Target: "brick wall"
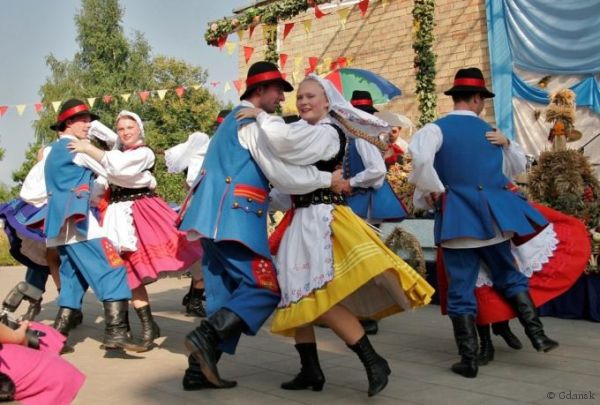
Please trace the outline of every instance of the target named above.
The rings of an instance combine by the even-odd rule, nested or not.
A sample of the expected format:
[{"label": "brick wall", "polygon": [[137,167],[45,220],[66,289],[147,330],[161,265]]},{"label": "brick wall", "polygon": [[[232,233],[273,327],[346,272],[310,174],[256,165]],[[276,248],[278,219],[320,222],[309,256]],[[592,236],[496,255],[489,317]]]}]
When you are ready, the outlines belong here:
[{"label": "brick wall", "polygon": [[[351,66],[367,69],[380,74],[401,88],[403,95],[385,106],[385,109],[404,114],[416,123],[419,114],[417,101],[415,97],[415,73],[413,65],[414,52],[411,47],[413,26],[412,12],[413,2],[404,0],[390,0],[384,11],[381,1],[371,1],[365,18],[361,18],[359,8],[354,4],[344,28],[340,23],[338,8],[322,7],[323,11],[330,14],[320,19],[315,18],[312,9],[306,14],[299,15],[289,22],[297,23],[286,39],[282,42],[283,24],[279,24],[279,52],[289,54],[285,70],[291,82],[302,80],[309,56],[318,56],[322,62],[344,56],[352,59]],[[452,109],[451,99],[442,93],[451,86],[456,70],[462,67],[477,66],[483,70],[487,82],[491,83],[489,69],[489,58],[487,44],[485,4],[484,0],[437,0],[435,15],[436,22],[434,52],[437,56],[437,69],[438,115],[443,115]],[[252,63],[261,59],[264,51],[264,43],[262,39],[262,26],[257,26],[251,40],[246,34],[242,45],[256,47],[249,64],[245,63],[243,51],[239,52],[240,77],[245,78],[248,66]],[[489,100],[483,117],[493,123],[493,106]],[[302,20],[311,19],[312,25],[310,33],[306,34]],[[301,65],[295,66],[296,57],[302,57]]]}]

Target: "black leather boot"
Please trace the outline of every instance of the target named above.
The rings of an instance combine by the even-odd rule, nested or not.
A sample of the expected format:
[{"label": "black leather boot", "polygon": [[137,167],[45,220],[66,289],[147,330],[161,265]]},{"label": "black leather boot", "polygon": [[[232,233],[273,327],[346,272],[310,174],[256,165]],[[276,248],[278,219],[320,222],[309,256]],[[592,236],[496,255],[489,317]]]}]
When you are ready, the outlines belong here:
[{"label": "black leather boot", "polygon": [[65,307],[60,307],[54,322],[53,327],[55,329],[63,335],[67,337],[69,333],[75,326],[76,321],[75,318],[77,312],[82,313],[78,310]]},{"label": "black leather boot", "polygon": [[187,348],[199,363],[203,374],[211,383],[220,388],[225,388],[226,382],[220,378],[216,364],[217,360],[218,346],[220,342],[225,340],[229,337],[242,333],[246,328],[244,321],[231,311],[222,307],[207,320],[203,320],[199,326],[186,336],[185,344]]},{"label": "black leather boot", "polygon": [[41,304],[42,300],[40,297],[40,299],[36,301],[30,302],[28,308],[26,312],[21,318],[22,320],[33,321],[37,315],[39,315],[41,311]]},{"label": "black leather boot", "polygon": [[368,393],[369,397],[374,396],[385,388],[388,382],[388,376],[392,373],[386,360],[377,354],[371,345],[368,338],[365,334],[358,342],[353,345],[347,345],[350,349],[356,353],[366,369],[369,384]]},{"label": "black leather boot", "polygon": [[182,302],[182,306],[186,307],[187,308],[191,294],[194,283],[194,282],[192,279],[191,282],[190,287],[188,291],[183,297]]},{"label": "black leather boot", "polygon": [[523,326],[526,334],[530,340],[534,348],[539,352],[548,352],[558,347],[559,343],[547,337],[543,329],[543,325],[537,314],[535,307],[528,292],[522,292],[508,299],[518,316],[519,320]]},{"label": "black leather boot", "polygon": [[[188,355],[188,369],[186,369],[182,382],[184,390],[189,391],[211,388],[215,389],[222,388],[232,388],[237,385],[237,381],[230,381],[222,379],[223,386],[217,386],[211,383],[204,375],[199,364],[193,355]],[[216,361],[218,362],[222,353],[217,350],[216,357]]]},{"label": "black leather boot", "polygon": [[206,313],[203,302],[204,289],[200,289],[192,288],[189,294],[189,298],[186,307],[186,316],[194,316],[203,318],[206,317]]},{"label": "black leather boot", "polygon": [[281,384],[281,388],[287,390],[301,390],[310,388],[314,391],[321,391],[325,382],[325,377],[320,367],[316,343],[301,343],[294,345],[300,356],[301,364],[301,369],[299,374],[292,380]]},{"label": "black leather boot", "polygon": [[504,340],[508,346],[516,350],[520,350],[523,346],[520,340],[511,330],[509,326],[509,321],[504,321],[502,322],[497,322],[492,324],[492,331],[494,335],[501,336]]},{"label": "black leather boot", "polygon": [[134,308],[140,320],[142,331],[142,340],[141,344],[147,348],[147,350],[151,350],[154,346],[154,340],[160,336],[160,328],[154,320],[151,311],[150,307],[151,306],[147,305],[139,308]]},{"label": "black leather boot", "polygon": [[128,314],[128,301],[123,300],[121,301],[103,301],[105,316],[105,334],[103,340],[103,349],[115,349],[119,348],[130,351],[139,352],[145,352],[147,349],[144,345],[133,342],[128,332],[128,324],[127,320]]},{"label": "black leather boot", "polygon": [[470,378],[476,378],[478,371],[478,348],[477,335],[475,323],[475,319],[473,315],[464,315],[451,318],[453,325],[455,339],[461,359],[461,361],[452,365],[452,371],[465,377]]},{"label": "black leather boot", "polygon": [[489,361],[490,362],[494,360],[494,355],[495,351],[491,337],[490,331],[490,327],[487,323],[486,325],[477,325],[477,330],[479,338],[480,347],[478,364],[481,366],[487,365]]},{"label": "black leather boot", "polygon": [[374,335],[378,333],[378,324],[376,320],[369,319],[365,319],[359,321],[363,327],[367,335]]}]

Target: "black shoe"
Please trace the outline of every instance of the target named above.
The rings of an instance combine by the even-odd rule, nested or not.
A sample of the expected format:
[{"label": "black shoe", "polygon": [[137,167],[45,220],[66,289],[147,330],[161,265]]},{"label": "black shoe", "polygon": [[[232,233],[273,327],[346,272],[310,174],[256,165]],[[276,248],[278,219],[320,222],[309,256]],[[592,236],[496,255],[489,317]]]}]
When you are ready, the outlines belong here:
[{"label": "black shoe", "polygon": [[478,348],[477,335],[475,323],[475,319],[473,315],[463,315],[451,318],[453,325],[455,339],[461,359],[461,361],[452,365],[452,371],[465,377],[470,378],[476,378],[478,371]]},{"label": "black shoe", "polygon": [[122,349],[135,352],[143,352],[149,350],[142,344],[138,344],[132,341],[131,337],[129,336],[127,319],[128,315],[128,301],[123,300],[121,301],[103,301],[105,316],[105,334],[103,340],[103,349]]},{"label": "black shoe", "polygon": [[369,335],[374,335],[378,333],[378,324],[376,320],[366,319],[364,320],[360,320],[360,322],[364,329],[366,334]]},{"label": "black shoe", "polygon": [[377,354],[371,345],[368,338],[365,334],[358,342],[353,345],[347,345],[350,349],[356,353],[366,369],[369,384],[368,395],[370,397],[375,395],[384,389],[388,383],[388,376],[392,373],[386,360]]},{"label": "black shoe", "polygon": [[281,388],[285,390],[302,390],[310,388],[314,391],[321,391],[325,382],[325,377],[320,367],[317,350],[316,343],[300,343],[295,345],[295,347],[300,356],[301,364],[301,369],[299,374],[292,380],[281,384]]},{"label": "black shoe", "polygon": [[203,318],[206,317],[206,313],[203,302],[204,289],[199,289],[193,288],[189,294],[189,298],[186,307],[186,316],[194,316]]},{"label": "black shoe", "polygon": [[[188,355],[188,369],[186,369],[182,382],[184,390],[191,391],[206,389],[232,388],[237,385],[237,381],[230,381],[222,379],[223,385],[221,386],[217,386],[211,383],[204,375],[199,364],[193,355]],[[221,356],[221,353],[219,350],[216,357],[217,363]]]},{"label": "black shoe", "polygon": [[223,308],[217,311],[209,318],[201,322],[200,326],[187,335],[185,343],[187,348],[195,358],[199,364],[202,372],[209,382],[220,388],[225,388],[226,382],[220,378],[217,367],[217,356],[219,343],[232,336],[238,335],[246,329],[245,323],[233,312]]},{"label": "black shoe", "polygon": [[558,347],[559,343],[546,336],[543,327],[543,325],[537,314],[535,307],[528,292],[522,292],[508,299],[518,315],[519,320],[523,326],[526,334],[530,340],[534,348],[539,352],[548,352]]},{"label": "black shoe", "polygon": [[523,348],[523,346],[520,340],[511,330],[509,326],[509,321],[505,321],[492,324],[492,331],[494,335],[501,336],[509,347],[516,350],[519,350]]},{"label": "black shoe", "polygon": [[481,366],[487,365],[490,362],[494,360],[494,356],[495,350],[491,338],[490,330],[490,326],[486,324],[487,325],[477,325],[477,330],[479,338],[480,348],[478,358],[478,364]]},{"label": "black shoe", "polygon": [[154,340],[160,336],[160,328],[154,320],[151,311],[150,307],[151,306],[147,305],[139,308],[134,308],[139,318],[141,323],[142,333],[142,340],[141,344],[149,350],[151,350],[154,346]]}]

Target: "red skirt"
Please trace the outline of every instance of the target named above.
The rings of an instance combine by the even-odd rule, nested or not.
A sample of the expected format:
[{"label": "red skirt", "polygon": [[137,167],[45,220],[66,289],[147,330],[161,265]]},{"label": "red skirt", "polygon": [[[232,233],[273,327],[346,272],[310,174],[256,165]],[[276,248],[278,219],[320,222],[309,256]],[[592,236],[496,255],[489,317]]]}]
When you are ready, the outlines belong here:
[{"label": "red skirt", "polygon": [[[565,292],[574,284],[584,271],[587,265],[591,251],[591,244],[586,226],[576,218],[539,204],[531,203],[553,226],[559,243],[551,258],[543,267],[541,271],[534,272],[529,280],[529,292],[536,306],[541,305]],[[477,317],[477,324],[488,324],[508,320],[517,316],[509,304],[492,286],[482,286],[475,289],[478,310]],[[441,248],[438,248],[437,260],[438,290],[442,314],[447,314],[447,281]],[[531,237],[513,239],[513,243],[522,243]]]}]

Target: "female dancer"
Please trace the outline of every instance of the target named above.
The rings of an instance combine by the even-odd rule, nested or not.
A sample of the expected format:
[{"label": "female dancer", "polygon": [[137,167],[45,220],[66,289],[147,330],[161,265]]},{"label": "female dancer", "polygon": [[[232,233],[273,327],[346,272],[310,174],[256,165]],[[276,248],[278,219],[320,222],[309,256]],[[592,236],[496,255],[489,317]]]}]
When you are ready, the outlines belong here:
[{"label": "female dancer", "polygon": [[156,184],[154,177],[150,176],[154,182],[141,182],[139,175],[144,172],[151,171],[154,166],[155,158],[153,151],[144,144],[144,130],[142,121],[136,113],[122,110],[117,116],[116,125],[118,140],[116,149],[105,152],[85,141],[75,140],[69,146],[75,152],[85,153],[101,163],[107,172],[107,179],[110,186],[110,202],[103,219],[103,226],[112,242],[119,251],[128,269],[128,283],[132,291],[134,307],[141,321],[143,344],[148,350],[152,348],[154,339],[160,336],[160,329],[153,319],[150,307],[148,294],[145,285],[158,279],[161,273],[184,270],[193,265],[200,265],[201,251],[200,243],[187,241],[185,234],[178,231],[175,226],[176,214],[154,191]]},{"label": "female dancer", "polygon": [[[434,289],[403,261],[390,251],[370,228],[346,206],[344,196],[327,189],[320,189],[308,194],[293,196],[294,208],[287,213],[271,240],[281,292],[281,300],[272,324],[272,332],[294,337],[302,366],[300,373],[292,380],[281,385],[283,389],[297,390],[310,388],[320,392],[325,381],[318,359],[313,326],[315,322],[326,324],[356,353],[366,369],[369,384],[368,395],[373,396],[385,387],[391,372],[387,361],[374,351],[359,319],[380,319],[402,310],[428,304]],[[256,116],[258,124],[263,131],[270,131],[269,144],[284,159],[299,165],[315,164],[320,170],[333,171],[342,164],[345,140],[343,132],[332,125],[334,116],[356,137],[364,134],[353,129],[348,120],[356,120],[371,129],[383,130],[386,124],[374,117],[353,108],[328,81],[310,75],[300,84],[297,95],[297,107],[302,120],[287,127],[278,117],[271,117],[257,109],[243,110],[238,117]],[[301,154],[285,152],[297,149],[298,141],[306,146]],[[377,139],[364,135],[365,140]]]}]

